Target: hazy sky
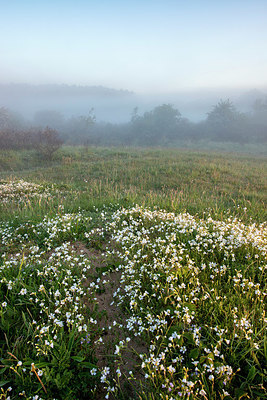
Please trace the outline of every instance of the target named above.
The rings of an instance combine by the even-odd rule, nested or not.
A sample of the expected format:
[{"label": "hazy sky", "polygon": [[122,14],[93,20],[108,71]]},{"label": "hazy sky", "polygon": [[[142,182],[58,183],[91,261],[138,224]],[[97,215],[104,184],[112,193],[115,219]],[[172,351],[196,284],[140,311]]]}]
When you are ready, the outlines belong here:
[{"label": "hazy sky", "polygon": [[267,0],[144,0],[12,0],[8,1],[0,0],[0,83],[61,83],[83,85],[102,85],[118,89],[122,88],[140,92],[173,92],[186,89],[233,87],[238,88],[267,87]]}]

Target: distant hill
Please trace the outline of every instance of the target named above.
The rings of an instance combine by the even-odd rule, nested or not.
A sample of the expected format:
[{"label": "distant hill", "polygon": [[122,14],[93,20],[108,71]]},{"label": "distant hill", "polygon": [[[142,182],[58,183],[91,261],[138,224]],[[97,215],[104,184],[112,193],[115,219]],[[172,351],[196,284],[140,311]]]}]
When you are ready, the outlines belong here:
[{"label": "distant hill", "polygon": [[20,84],[10,83],[12,84],[0,84],[0,95],[1,99],[5,95],[9,97],[14,96],[25,96],[29,97],[38,95],[43,96],[59,96],[57,97],[66,96],[98,96],[105,97],[103,96],[120,97],[129,96],[134,93],[124,89],[118,90],[101,86],[84,86],[61,84],[44,84],[40,85]]},{"label": "distant hill", "polygon": [[87,115],[90,109],[94,108],[97,119],[106,121],[119,122],[129,120],[132,109],[138,104],[135,99],[135,94],[127,90],[118,90],[102,86],[84,86],[61,84],[31,85],[32,84],[15,84],[0,84],[0,107],[5,107],[20,114],[27,119],[32,119],[36,112],[44,110],[57,111],[61,113],[66,117],[70,117],[73,115]]}]

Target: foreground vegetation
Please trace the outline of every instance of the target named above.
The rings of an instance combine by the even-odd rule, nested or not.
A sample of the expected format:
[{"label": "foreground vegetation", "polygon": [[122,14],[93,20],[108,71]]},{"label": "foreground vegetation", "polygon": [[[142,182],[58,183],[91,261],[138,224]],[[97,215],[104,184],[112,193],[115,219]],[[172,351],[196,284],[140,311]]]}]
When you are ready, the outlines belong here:
[{"label": "foreground vegetation", "polygon": [[180,151],[96,149],[64,148],[55,160],[38,165],[32,153],[13,152],[1,154],[2,178],[0,189],[2,222],[0,228],[1,251],[0,270],[0,383],[2,399],[124,399],[266,399],[266,318],[264,304],[266,293],[266,259],[267,239],[265,203],[264,159],[241,155],[223,155]]}]

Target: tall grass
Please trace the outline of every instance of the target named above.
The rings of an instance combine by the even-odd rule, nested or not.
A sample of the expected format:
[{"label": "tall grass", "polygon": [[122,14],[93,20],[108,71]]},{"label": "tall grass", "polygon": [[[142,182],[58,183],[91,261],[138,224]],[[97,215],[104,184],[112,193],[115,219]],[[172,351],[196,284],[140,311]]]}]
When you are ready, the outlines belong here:
[{"label": "tall grass", "polygon": [[[126,206],[136,203],[146,206],[158,206],[175,212],[186,211],[203,214],[209,208],[214,215],[221,216],[228,210],[233,214],[247,222],[251,218],[256,221],[261,222],[267,218],[265,209],[267,181],[266,176],[266,159],[262,157],[251,156],[242,154],[227,154],[182,150],[160,150],[91,148],[65,147],[58,153],[57,158],[50,162],[43,162],[39,166],[32,152],[10,152],[10,161],[3,166],[0,172],[0,179],[10,180],[19,179],[42,184],[57,189],[57,194],[48,199],[25,201],[21,213],[26,216],[43,215],[57,210],[58,205],[64,204],[66,211],[77,211],[80,207],[86,210],[109,203],[118,203]],[[2,219],[11,216],[19,211],[15,205],[9,203],[7,208],[3,203],[0,210]]]}]

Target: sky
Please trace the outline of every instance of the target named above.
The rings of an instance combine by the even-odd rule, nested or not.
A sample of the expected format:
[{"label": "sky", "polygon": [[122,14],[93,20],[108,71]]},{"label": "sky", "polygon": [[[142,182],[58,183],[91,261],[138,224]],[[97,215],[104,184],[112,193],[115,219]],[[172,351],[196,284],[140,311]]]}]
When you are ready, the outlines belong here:
[{"label": "sky", "polygon": [[261,0],[133,0],[24,0],[0,1],[0,83],[100,85],[118,89],[126,89],[139,93],[174,93],[178,91],[221,88],[267,88],[267,0]]}]

